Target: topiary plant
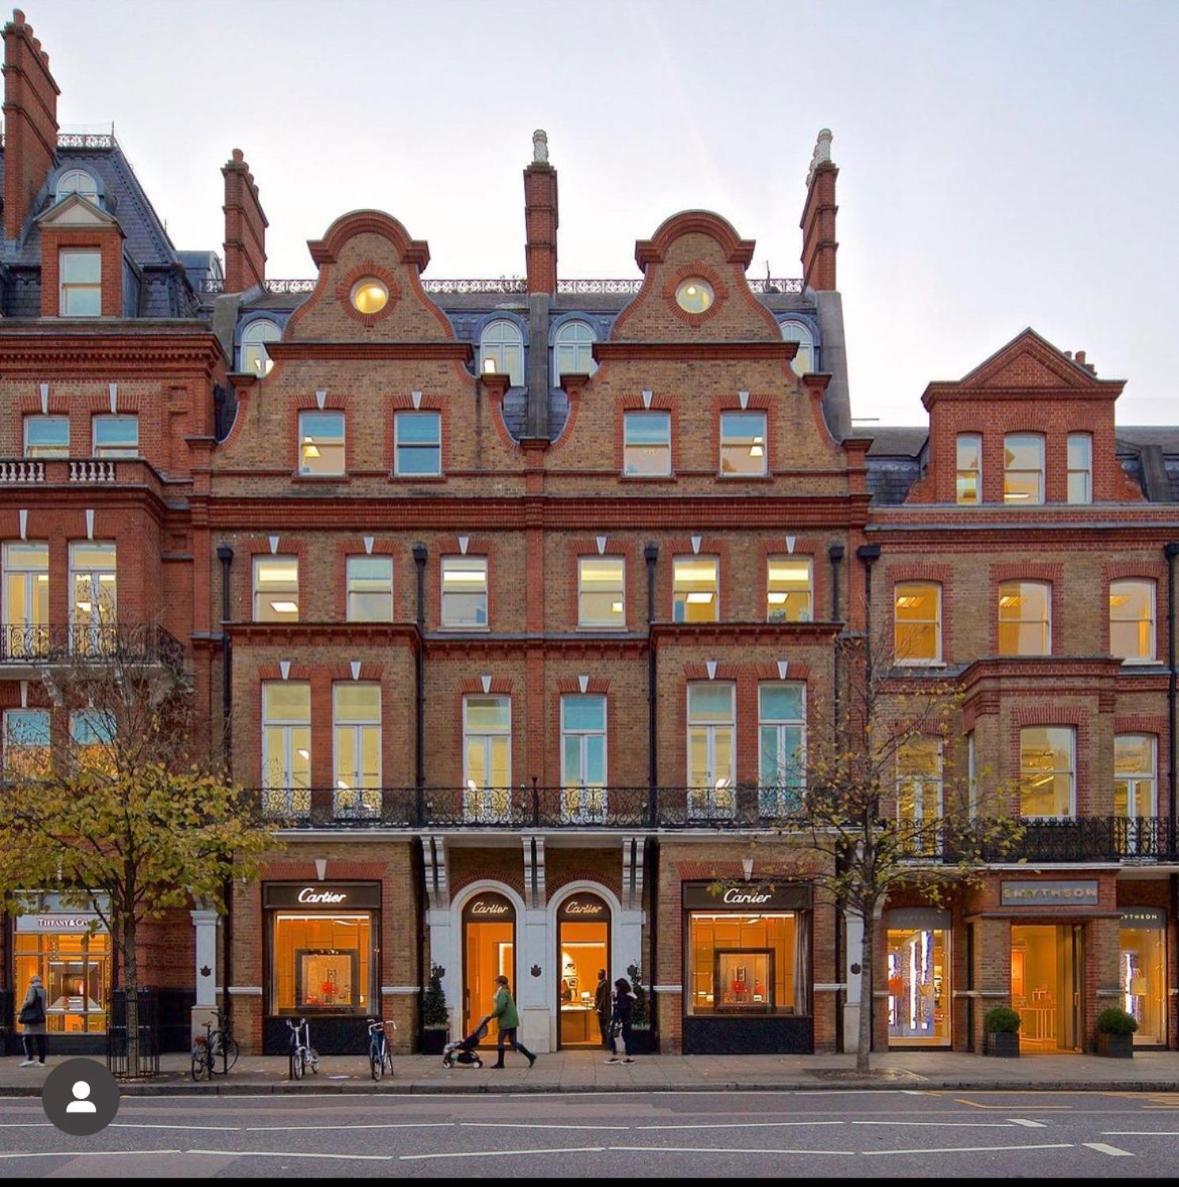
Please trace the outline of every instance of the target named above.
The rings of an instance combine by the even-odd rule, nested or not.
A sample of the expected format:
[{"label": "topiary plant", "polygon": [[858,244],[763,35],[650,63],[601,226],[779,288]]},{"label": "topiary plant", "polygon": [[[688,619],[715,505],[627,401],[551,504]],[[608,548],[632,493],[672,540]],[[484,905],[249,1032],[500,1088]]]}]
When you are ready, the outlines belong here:
[{"label": "topiary plant", "polygon": [[448,1027],[449,1017],[442,981],[445,971],[444,967],[434,964],[431,969],[428,985],[423,995],[421,1010],[423,1028],[433,1029]]},{"label": "topiary plant", "polygon": [[636,998],[635,1004],[633,1008],[632,1021],[633,1026],[640,1029],[649,1028],[650,1024],[650,1015],[648,993],[642,982],[641,970],[637,964],[633,964],[627,967],[627,974]]},{"label": "topiary plant", "polygon": [[987,1011],[984,1018],[984,1028],[987,1033],[1018,1033],[1021,1023],[1021,1019],[1018,1013],[1009,1007],[1003,1006],[996,1006]]},{"label": "topiary plant", "polygon": [[1096,1022],[1098,1032],[1109,1035],[1132,1035],[1140,1028],[1136,1019],[1126,1011],[1117,1007],[1108,1007],[1099,1013]]}]

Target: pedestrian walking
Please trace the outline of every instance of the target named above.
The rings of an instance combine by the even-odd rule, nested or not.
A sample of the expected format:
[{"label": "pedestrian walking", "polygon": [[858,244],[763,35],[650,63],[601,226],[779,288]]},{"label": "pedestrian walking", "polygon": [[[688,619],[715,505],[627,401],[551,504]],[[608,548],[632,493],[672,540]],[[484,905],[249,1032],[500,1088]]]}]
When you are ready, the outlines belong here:
[{"label": "pedestrian walking", "polygon": [[594,1006],[597,1015],[602,1047],[610,1047],[610,1023],[612,1011],[611,992],[606,970],[599,970],[598,981],[595,991]]},{"label": "pedestrian walking", "polygon": [[634,1006],[637,998],[626,978],[620,978],[613,983],[615,988],[613,1010],[611,1021],[611,1055],[605,1062],[610,1063],[631,1063],[635,1062],[630,1053],[632,1049],[632,1019]]},{"label": "pedestrian walking", "polygon": [[529,1061],[530,1069],[536,1060],[536,1056],[517,1040],[517,1032],[519,1025],[518,1011],[509,989],[508,977],[501,974],[496,979],[497,988],[494,999],[492,1014],[498,1024],[497,1062],[491,1066],[496,1069],[503,1069],[504,1065],[505,1044],[510,1043],[512,1050],[524,1054]]},{"label": "pedestrian walking", "polygon": [[46,1026],[47,1004],[47,994],[39,974],[34,974],[31,978],[26,997],[18,1016],[23,1032],[23,1043],[26,1057],[19,1067],[45,1066],[47,1050],[47,1030]]}]

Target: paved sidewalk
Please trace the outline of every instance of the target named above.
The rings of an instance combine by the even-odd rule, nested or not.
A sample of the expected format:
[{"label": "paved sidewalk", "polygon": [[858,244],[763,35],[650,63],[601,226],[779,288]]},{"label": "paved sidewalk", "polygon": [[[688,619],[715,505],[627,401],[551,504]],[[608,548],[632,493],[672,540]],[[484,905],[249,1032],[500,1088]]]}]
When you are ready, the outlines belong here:
[{"label": "paved sidewalk", "polygon": [[[309,1073],[301,1083],[289,1081],[287,1057],[243,1057],[229,1075],[197,1084],[190,1079],[188,1055],[162,1055],[160,1076],[146,1083],[123,1085],[125,1094],[244,1094],[350,1092],[433,1093],[667,1091],[745,1091],[787,1089],[899,1089],[1010,1090],[1029,1089],[1179,1092],[1179,1052],[1138,1052],[1133,1059],[1112,1059],[1089,1055],[1038,1055],[1009,1059],[941,1052],[896,1052],[874,1055],[871,1078],[856,1077],[852,1055],[784,1056],[696,1056],[664,1055],[637,1057],[635,1064],[606,1064],[602,1052],[566,1051],[541,1056],[531,1070],[523,1058],[508,1052],[506,1069],[493,1071],[494,1050],[482,1069],[466,1066],[444,1069],[438,1056],[395,1056],[395,1075],[375,1086],[362,1056],[324,1056],[317,1076]],[[46,1068],[20,1069],[18,1056],[0,1059],[0,1096],[39,1095],[44,1078],[62,1058],[51,1055]]]}]

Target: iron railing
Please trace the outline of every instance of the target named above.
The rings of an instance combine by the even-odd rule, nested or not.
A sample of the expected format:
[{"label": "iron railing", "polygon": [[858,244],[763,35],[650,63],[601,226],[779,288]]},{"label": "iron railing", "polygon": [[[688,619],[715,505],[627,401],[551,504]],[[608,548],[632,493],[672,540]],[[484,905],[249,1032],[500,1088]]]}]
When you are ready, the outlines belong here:
[{"label": "iron railing", "polygon": [[[421,284],[427,293],[437,295],[489,294],[494,295],[523,295],[527,293],[527,283],[524,277],[501,277],[497,278],[423,278]],[[633,295],[639,292],[644,282],[642,277],[615,279],[558,279],[557,289],[558,295]],[[763,294],[798,294],[803,292],[803,281],[799,278],[751,278],[748,282],[753,292]],[[278,278],[264,280],[262,288],[269,294],[311,293],[318,281],[313,278]],[[211,294],[219,294],[225,291],[223,278],[208,277],[201,282],[200,291]]]},{"label": "iron railing", "polygon": [[116,659],[125,663],[160,664],[179,671],[185,667],[185,650],[182,644],[164,628],[156,624],[128,624],[78,623],[63,625],[8,623],[0,627],[0,664],[49,664],[91,659],[98,663]]}]

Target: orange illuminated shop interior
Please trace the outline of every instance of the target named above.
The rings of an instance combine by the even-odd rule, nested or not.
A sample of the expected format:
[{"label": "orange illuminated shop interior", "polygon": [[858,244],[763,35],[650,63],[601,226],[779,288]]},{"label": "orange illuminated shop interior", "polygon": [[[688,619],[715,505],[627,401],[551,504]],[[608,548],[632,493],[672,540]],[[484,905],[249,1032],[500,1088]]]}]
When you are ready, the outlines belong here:
[{"label": "orange illuminated shop interior", "polygon": [[106,996],[110,980],[110,938],[105,932],[19,933],[15,935],[15,981],[21,999],[34,973],[41,976],[47,995],[46,1029],[51,1034],[102,1033],[107,1029]]},{"label": "orange illuminated shop interior", "polygon": [[[500,920],[470,920],[465,923],[464,1035],[471,1033],[482,1018],[491,1014],[497,988],[496,977],[502,974],[508,978],[510,990],[514,999],[518,991],[515,983],[514,960],[514,922]],[[493,1037],[498,1031],[493,1022],[489,1032]]]},{"label": "orange illuminated shop interior", "polygon": [[594,1001],[599,971],[605,969],[609,978],[608,945],[608,925],[604,922],[583,922],[561,921],[560,928],[561,976],[559,985],[560,1009],[560,1042],[562,1046],[599,1045],[601,1041]]},{"label": "orange illuminated shop interior", "polygon": [[693,1014],[756,1013],[805,1013],[805,955],[801,943],[796,913],[748,915],[738,912],[714,913],[692,912],[689,927],[690,975],[689,1012]]},{"label": "orange illuminated shop interior", "polygon": [[950,1041],[950,1022],[948,973],[947,930],[939,928],[890,928],[887,933],[887,975],[889,1038],[890,1046],[948,1045]]},{"label": "orange illuminated shop interior", "polygon": [[372,1008],[373,942],[371,914],[366,912],[306,913],[278,911],[274,918],[272,973],[272,1011],[277,1014],[290,1014],[311,1011],[352,1014],[364,1013]]}]

